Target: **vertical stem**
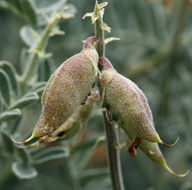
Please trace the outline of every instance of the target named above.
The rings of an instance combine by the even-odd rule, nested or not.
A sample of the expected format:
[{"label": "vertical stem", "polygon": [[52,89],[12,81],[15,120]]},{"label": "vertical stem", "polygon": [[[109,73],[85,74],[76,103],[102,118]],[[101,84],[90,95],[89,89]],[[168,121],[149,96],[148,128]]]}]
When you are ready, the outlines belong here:
[{"label": "vertical stem", "polygon": [[95,33],[98,38],[99,38],[99,43],[98,41],[97,46],[96,48],[99,55],[99,57],[105,56],[105,52],[104,39],[104,32],[101,28],[102,20],[99,16],[99,18],[96,22],[95,27]]},{"label": "vertical stem", "polygon": [[[116,135],[114,126],[112,125],[108,119],[109,117],[112,121],[112,114],[108,109],[107,112],[105,111],[103,111],[103,115],[105,124],[105,130],[107,139],[108,153],[108,159],[110,170],[111,177],[113,189],[116,190],[124,190],[124,186],[122,177],[121,166],[119,150],[116,149],[116,146],[118,143]],[[99,40],[96,48],[99,55],[99,57],[105,56],[104,36],[104,32],[101,26],[103,22],[103,21],[100,15],[99,10],[98,13],[99,17],[97,20],[95,26],[95,33]],[[105,104],[105,102],[103,102],[102,106],[103,110],[105,110],[106,109]],[[101,86],[99,90],[100,92],[100,96],[102,97],[102,90]],[[101,65],[99,65],[99,69],[101,70]],[[108,114],[108,118],[107,116]]]},{"label": "vertical stem", "polygon": [[81,185],[79,181],[79,178],[78,180],[76,176],[75,176],[73,171],[72,170],[70,161],[68,157],[66,157],[65,160],[65,172],[67,173],[70,183],[71,181],[72,190],[82,190]]},{"label": "vertical stem", "polygon": [[[56,17],[52,22],[48,24],[44,31],[42,36],[38,44],[36,50],[37,48],[39,52],[40,50],[40,52],[44,50],[45,46],[46,46],[47,40],[48,39],[53,27],[56,25],[59,20],[60,19]],[[31,60],[31,61],[28,66],[23,75],[22,81],[25,83],[26,83],[31,79],[34,74],[36,67],[37,67],[38,55],[39,54],[35,53],[34,54]]]},{"label": "vertical stem", "polygon": [[[120,157],[119,150],[116,149],[116,146],[118,143],[114,126],[110,124],[107,117],[106,118],[106,113],[103,112],[103,115],[105,123],[105,128],[107,140],[108,150],[108,160],[110,168],[111,177],[113,189],[116,190],[124,190],[124,187],[122,175]],[[111,113],[107,112],[108,116],[109,118],[111,114]]]},{"label": "vertical stem", "polygon": [[[22,94],[25,89],[25,87],[27,84],[32,78],[33,77],[38,65],[38,53],[36,52],[35,51],[25,71],[24,72],[22,78],[21,76],[20,86],[21,90]],[[46,46],[47,42],[48,39],[51,32],[54,27],[58,22],[60,18],[59,17],[55,17],[46,27],[37,45],[36,49],[40,52],[44,50]]]}]

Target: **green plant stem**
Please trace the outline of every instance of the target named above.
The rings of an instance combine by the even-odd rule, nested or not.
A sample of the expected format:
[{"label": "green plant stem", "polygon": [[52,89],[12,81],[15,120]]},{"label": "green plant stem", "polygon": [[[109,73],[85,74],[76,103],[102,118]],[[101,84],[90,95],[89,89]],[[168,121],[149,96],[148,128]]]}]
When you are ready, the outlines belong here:
[{"label": "green plant stem", "polygon": [[95,33],[98,38],[99,38],[99,42],[97,43],[97,47],[96,47],[99,57],[105,56],[105,52],[104,39],[104,32],[101,28],[102,20],[100,17],[96,22],[95,27]]},{"label": "green plant stem", "polygon": [[79,181],[79,179],[76,179],[78,178],[74,175],[74,171],[72,169],[70,160],[67,156],[65,159],[65,166],[66,164],[65,170],[67,173],[72,186],[72,189],[75,190],[82,190],[81,185]]},{"label": "green plant stem", "polygon": [[22,93],[25,87],[30,81],[33,77],[38,65],[38,52],[43,52],[47,44],[47,42],[52,30],[58,22],[60,18],[58,17],[54,17],[54,19],[50,22],[48,24],[43,33],[41,38],[40,38],[36,48],[37,52],[34,52],[32,57],[27,67],[22,76],[20,81],[21,87],[21,91]]},{"label": "green plant stem", "polygon": [[[109,110],[106,112],[107,111],[103,111],[103,115],[105,124],[105,130],[107,139],[108,153],[108,160],[110,168],[110,171],[113,189],[116,190],[124,190],[124,186],[122,177],[121,166],[119,150],[116,149],[116,146],[118,143],[114,127],[108,119],[110,117],[112,121],[112,114]],[[97,20],[95,26],[95,31],[96,35],[99,39],[96,49],[97,49],[99,56],[100,57],[105,56],[104,36],[104,32],[101,28],[103,21],[100,15],[99,10],[98,12],[99,17]],[[103,102],[102,106],[103,110],[105,110],[106,109],[105,104],[105,102]],[[101,86],[99,90],[100,92],[100,96],[102,97],[102,90]],[[99,67],[100,71],[102,68],[102,67],[100,64]],[[108,114],[108,118],[107,116]]]}]

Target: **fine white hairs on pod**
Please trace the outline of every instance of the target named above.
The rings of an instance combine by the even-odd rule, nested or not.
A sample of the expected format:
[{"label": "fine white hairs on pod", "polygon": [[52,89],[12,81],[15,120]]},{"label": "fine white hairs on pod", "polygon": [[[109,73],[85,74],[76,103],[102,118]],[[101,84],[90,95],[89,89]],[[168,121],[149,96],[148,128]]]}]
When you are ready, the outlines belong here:
[{"label": "fine white hairs on pod", "polygon": [[178,139],[177,139],[175,143],[171,145],[164,143],[160,138],[153,124],[153,116],[146,97],[139,87],[135,83],[129,79],[121,75],[115,70],[110,62],[106,57],[100,58],[100,63],[103,67],[100,77],[100,84],[103,89],[103,93],[102,98],[109,107],[112,112],[116,112],[118,117],[118,124],[125,132],[130,139],[127,144],[127,151],[132,157],[136,156],[136,150],[138,147],[151,159],[155,162],[161,165],[174,175],[181,177],[183,177],[187,175],[189,171],[183,174],[178,174],[171,170],[168,166],[165,159],[162,154],[158,146],[158,143],[168,146],[174,146]]},{"label": "fine white hairs on pod", "polygon": [[42,137],[48,135],[54,131],[62,125],[76,110],[79,105],[86,100],[87,97],[91,90],[92,86],[95,81],[95,77],[97,74],[98,54],[93,44],[98,41],[98,37],[89,37],[84,43],[83,49],[80,53],[76,54],[68,59],[52,74],[42,95],[42,112],[38,121],[35,127],[31,136],[26,140],[22,142],[18,142],[13,139],[16,144],[24,144],[30,141],[35,138]]}]

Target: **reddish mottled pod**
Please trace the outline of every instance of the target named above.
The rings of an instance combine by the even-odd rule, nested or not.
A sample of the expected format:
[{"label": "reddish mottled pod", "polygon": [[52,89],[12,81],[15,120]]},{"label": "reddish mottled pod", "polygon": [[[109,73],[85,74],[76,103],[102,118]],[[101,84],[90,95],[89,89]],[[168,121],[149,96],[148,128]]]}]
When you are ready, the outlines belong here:
[{"label": "reddish mottled pod", "polygon": [[[140,139],[136,139],[132,145],[129,147],[127,149],[129,152],[130,153],[135,153],[134,156],[136,155],[135,148],[139,147],[147,156],[148,157],[156,163],[162,166],[167,170],[174,175],[179,177],[183,177],[187,175],[190,172],[188,171],[187,171],[183,174],[178,174],[171,170],[167,164],[167,163],[160,149],[159,148],[158,143],[156,143],[150,142],[146,140],[138,141]],[[120,128],[126,129],[125,124],[122,120],[119,120],[118,123]],[[131,139],[134,138],[134,134],[130,133],[128,134],[127,132],[129,138]],[[138,142],[140,143],[138,145],[137,142]],[[133,145],[134,144],[135,142],[135,145]],[[128,145],[129,146],[129,142]]]},{"label": "reddish mottled pod", "polygon": [[103,88],[103,98],[106,103],[110,105],[111,110],[117,112],[119,120],[122,120],[126,124],[124,129],[128,135],[130,133],[134,134],[134,138],[137,137],[152,142],[156,142],[164,144],[160,138],[153,125],[153,121],[151,111],[149,107],[147,99],[143,93],[135,83],[116,72],[109,60],[105,58],[101,58],[100,60],[104,67],[100,77],[100,83]]},{"label": "reddish mottled pod", "polygon": [[85,104],[79,106],[73,115],[69,118],[57,129],[53,132],[46,136],[41,137],[38,141],[34,143],[23,147],[31,147],[36,145],[38,146],[41,144],[45,144],[53,142],[55,142],[62,139],[63,140],[68,139],[74,136],[74,135],[78,135],[78,137],[81,137],[82,135],[83,129],[86,127],[87,123],[88,120],[93,108],[94,102],[99,99],[99,92],[97,91],[95,92],[93,92],[88,96],[86,101]]},{"label": "reddish mottled pod", "polygon": [[100,83],[103,89],[103,101],[109,105],[111,110],[116,112],[118,115],[118,121],[119,127],[123,128],[125,132],[132,141],[133,142],[128,142],[128,146],[127,150],[131,156],[136,156],[136,148],[140,148],[150,159],[166,168],[168,171],[177,176],[182,177],[188,174],[188,170],[185,174],[178,174],[172,171],[168,166],[165,159],[162,154],[158,146],[158,142],[159,143],[166,145],[160,138],[155,129],[153,125],[153,119],[151,111],[149,107],[147,99],[143,93],[135,83],[119,74],[115,71],[109,60],[105,58],[101,58],[100,62],[103,66],[103,70],[100,77]]},{"label": "reddish mottled pod", "polygon": [[97,37],[90,37],[85,41],[84,46],[81,52],[75,55],[68,59],[53,73],[48,82],[44,92],[42,96],[42,102],[43,106],[41,115],[34,129],[32,136],[28,139],[21,143],[17,142],[17,144],[21,144],[25,143],[29,141],[35,137],[42,137],[47,135],[51,133],[61,126],[76,110],[79,105],[85,100],[89,93],[95,80],[95,77],[97,73],[98,55],[93,45],[98,39]]},{"label": "reddish mottled pod", "polygon": [[171,170],[167,164],[167,163],[162,153],[159,148],[158,143],[152,143],[145,140],[144,140],[139,147],[148,157],[158,164],[160,164],[161,165],[171,173],[176,176],[181,177],[185,177],[189,172],[189,171],[188,169],[185,173],[181,174],[178,174],[176,173],[172,170]]}]

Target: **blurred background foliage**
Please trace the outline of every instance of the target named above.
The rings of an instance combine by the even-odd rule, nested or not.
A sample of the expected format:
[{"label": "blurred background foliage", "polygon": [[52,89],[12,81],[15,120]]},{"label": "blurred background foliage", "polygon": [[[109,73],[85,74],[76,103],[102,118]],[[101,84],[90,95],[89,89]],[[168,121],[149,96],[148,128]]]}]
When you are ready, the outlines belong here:
[{"label": "blurred background foliage", "polygon": [[[13,0],[0,0],[0,90],[1,94],[0,101],[0,189],[50,190],[73,189],[78,190],[111,189],[109,173],[107,166],[107,156],[105,143],[99,143],[97,148],[93,149],[97,137],[104,135],[103,121],[98,104],[90,119],[83,140],[80,144],[72,148],[68,146],[73,140],[59,142],[37,148],[23,149],[17,149],[10,138],[10,134],[20,139],[24,139],[29,136],[41,112],[40,98],[46,82],[51,74],[64,60],[78,52],[82,47],[82,41],[95,33],[89,19],[81,20],[84,14],[93,10],[94,0],[69,1],[61,0]],[[179,172],[192,168],[192,119],[191,115],[192,111],[192,31],[192,5],[190,1],[186,0],[110,0],[105,12],[104,20],[112,29],[112,36],[120,37],[120,41],[110,43],[106,49],[106,55],[111,61],[116,69],[125,76],[130,78],[136,82],[146,94],[153,113],[155,125],[157,130],[164,141],[172,143],[178,135],[181,139],[174,148],[160,147],[164,154],[170,167]],[[192,189],[192,173],[181,179],[173,176],[147,158],[140,150],[136,158],[131,158],[125,151],[121,151],[122,169],[126,189],[170,190],[174,189],[187,190]],[[65,31],[65,35],[55,35],[46,41],[41,51],[34,51],[34,47],[37,46],[38,36],[42,36],[44,30],[48,25],[44,15],[50,16],[53,11],[60,12],[67,2],[68,14],[75,14],[74,18],[59,21],[59,28]],[[24,85],[20,76],[24,71],[35,54],[38,69]],[[124,142],[126,137],[120,130],[120,141]],[[22,91],[18,92],[18,85],[22,85]],[[52,53],[51,58],[50,55],[43,52]]]}]

